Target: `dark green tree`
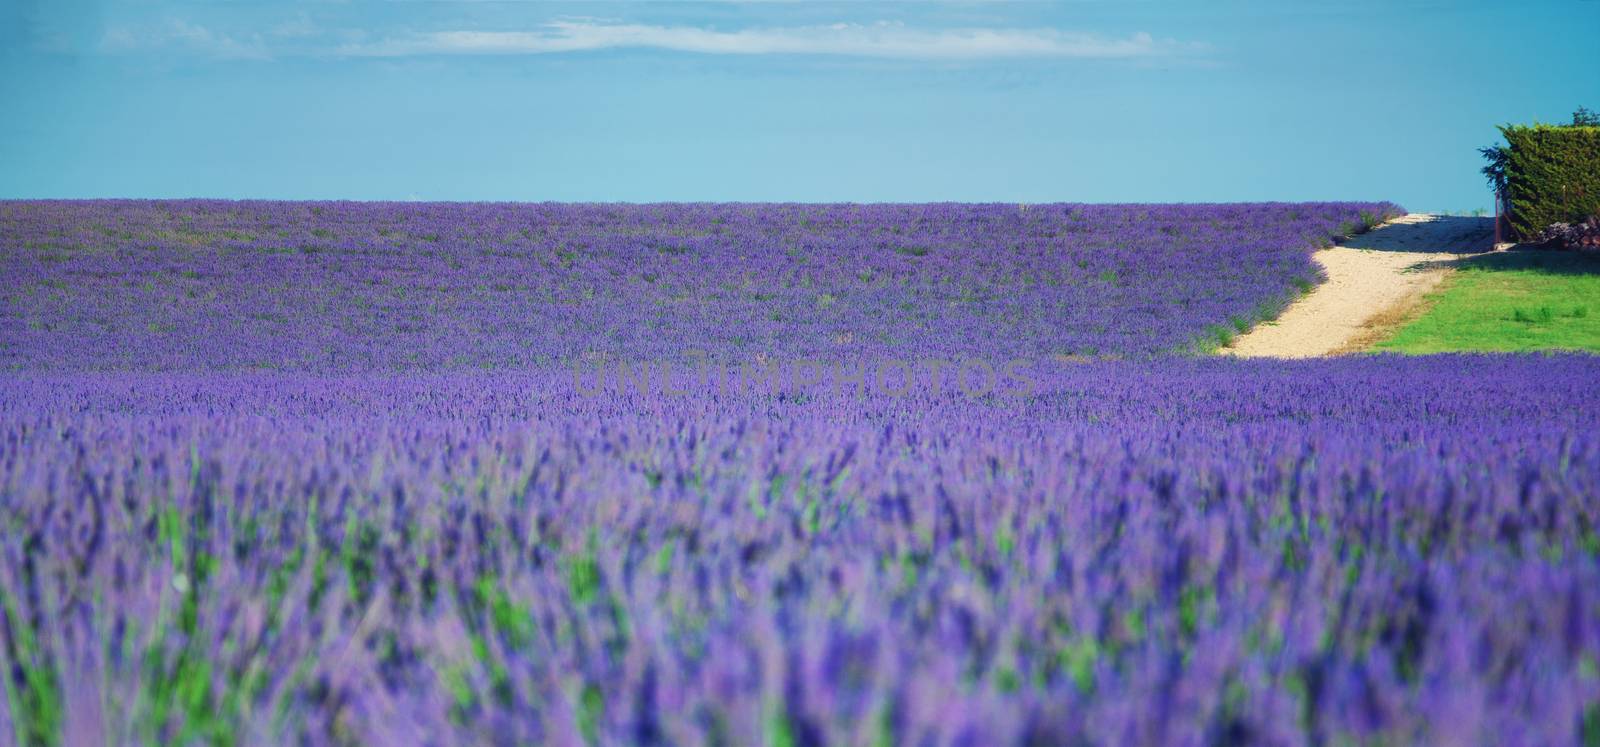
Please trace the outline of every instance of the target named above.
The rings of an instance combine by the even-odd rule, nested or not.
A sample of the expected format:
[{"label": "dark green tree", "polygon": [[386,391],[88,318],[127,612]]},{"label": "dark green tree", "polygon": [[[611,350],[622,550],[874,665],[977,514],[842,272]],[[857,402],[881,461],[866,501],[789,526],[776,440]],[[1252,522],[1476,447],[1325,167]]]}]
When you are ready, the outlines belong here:
[{"label": "dark green tree", "polygon": [[[1481,170],[1489,182],[1496,195],[1504,195],[1506,187],[1506,166],[1509,154],[1505,145],[1493,145],[1477,149],[1487,163]],[[1600,114],[1591,110],[1584,106],[1580,106],[1574,111],[1570,127],[1600,127]]]}]

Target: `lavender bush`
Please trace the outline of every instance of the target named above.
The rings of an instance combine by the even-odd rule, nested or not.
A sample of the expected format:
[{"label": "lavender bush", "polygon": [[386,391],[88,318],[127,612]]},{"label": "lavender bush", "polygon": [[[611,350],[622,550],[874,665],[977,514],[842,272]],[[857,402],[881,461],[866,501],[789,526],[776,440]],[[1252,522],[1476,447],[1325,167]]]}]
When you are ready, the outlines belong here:
[{"label": "lavender bush", "polygon": [[1459,357],[1275,363],[1208,360],[1084,364],[1045,371],[1028,397],[775,395],[644,397],[628,392],[578,397],[562,375],[465,373],[394,377],[287,374],[10,374],[0,392],[3,653],[9,670],[4,725],[21,738],[72,743],[1137,744],[1571,744],[1600,730],[1600,447],[1594,357]]}]

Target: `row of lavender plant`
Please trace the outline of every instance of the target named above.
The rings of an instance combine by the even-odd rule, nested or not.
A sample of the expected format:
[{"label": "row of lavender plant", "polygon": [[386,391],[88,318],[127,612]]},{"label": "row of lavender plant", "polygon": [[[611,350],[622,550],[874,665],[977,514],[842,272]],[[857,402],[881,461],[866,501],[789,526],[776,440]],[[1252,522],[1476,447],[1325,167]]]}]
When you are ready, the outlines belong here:
[{"label": "row of lavender plant", "polygon": [[970,355],[992,358],[1144,354],[1184,349],[1269,315],[1319,276],[1309,252],[1322,242],[1400,212],[1389,203],[1194,205],[738,205],[406,204],[182,201],[0,202],[0,366],[15,370],[124,370],[271,369],[325,371],[526,367],[606,356],[681,360],[697,354],[724,358]]},{"label": "row of lavender plant", "polygon": [[615,391],[583,396],[560,374],[11,374],[0,383],[0,659],[7,671],[1,726],[22,741],[85,743],[533,744],[1567,744],[1600,739],[1600,406],[1594,357],[1458,357],[1278,363],[1202,360],[1069,365],[1038,374],[1037,390],[1012,396],[750,393],[670,397]]}]

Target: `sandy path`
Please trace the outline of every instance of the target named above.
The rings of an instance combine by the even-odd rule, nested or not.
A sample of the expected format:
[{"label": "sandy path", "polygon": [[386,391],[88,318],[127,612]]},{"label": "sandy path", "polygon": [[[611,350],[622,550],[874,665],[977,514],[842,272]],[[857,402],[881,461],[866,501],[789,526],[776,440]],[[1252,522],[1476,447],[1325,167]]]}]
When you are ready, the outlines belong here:
[{"label": "sandy path", "polygon": [[1312,256],[1325,270],[1328,279],[1292,304],[1278,319],[1261,324],[1239,337],[1222,353],[1246,357],[1306,358],[1337,354],[1363,348],[1409,317],[1424,294],[1438,285],[1449,274],[1451,261],[1493,250],[1492,219],[1410,214]]}]

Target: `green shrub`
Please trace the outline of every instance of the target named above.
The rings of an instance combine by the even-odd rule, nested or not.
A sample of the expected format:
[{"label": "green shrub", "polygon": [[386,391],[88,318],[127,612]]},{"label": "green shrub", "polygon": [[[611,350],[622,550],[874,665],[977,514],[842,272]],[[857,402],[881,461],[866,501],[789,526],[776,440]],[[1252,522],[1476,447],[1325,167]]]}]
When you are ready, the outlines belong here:
[{"label": "green shrub", "polygon": [[1499,128],[1508,143],[1504,151],[1504,183],[1509,211],[1508,219],[1513,236],[1524,240],[1533,238],[1550,225],[1557,223],[1577,223],[1591,216],[1600,215],[1600,126],[1557,126],[1540,124],[1529,126],[1507,126]]}]

